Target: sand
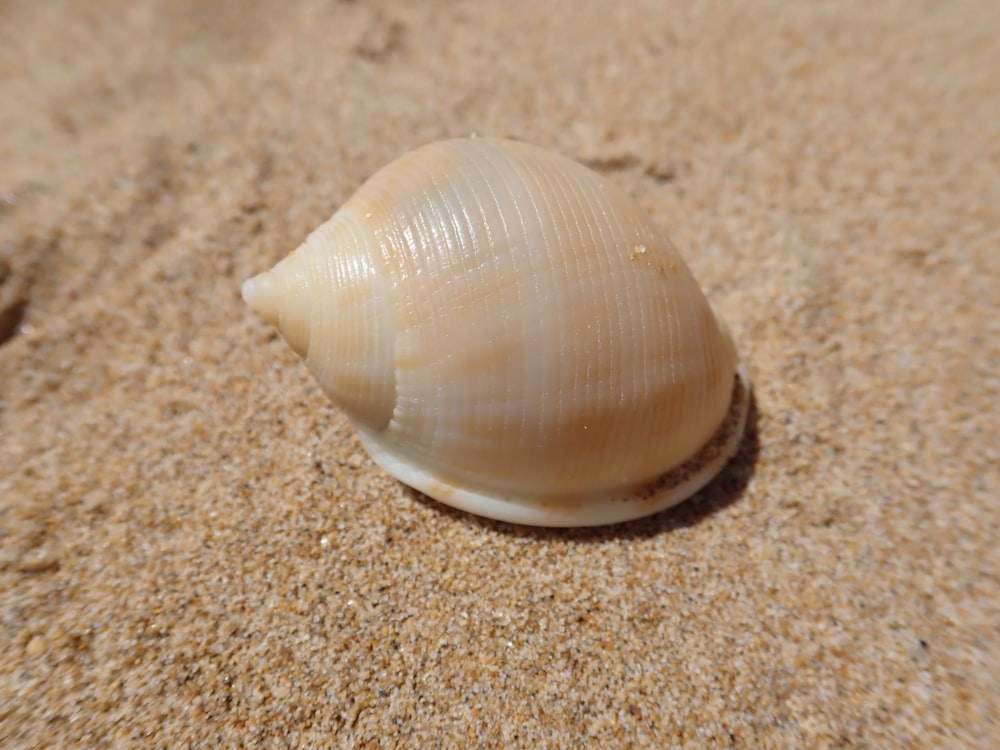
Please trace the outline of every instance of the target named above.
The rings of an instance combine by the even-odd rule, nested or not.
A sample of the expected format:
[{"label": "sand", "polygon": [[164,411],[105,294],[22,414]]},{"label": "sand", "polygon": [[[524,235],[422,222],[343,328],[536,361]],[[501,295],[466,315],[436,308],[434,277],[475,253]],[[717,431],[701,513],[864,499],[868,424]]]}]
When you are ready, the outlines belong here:
[{"label": "sand", "polygon": [[[0,4],[0,745],[6,747],[850,747],[990,747],[1000,733],[1000,376],[1000,6],[994,0],[728,3],[588,2],[54,2]],[[524,139],[579,158],[627,189],[666,227],[732,330],[756,389],[750,431],[734,464],[691,502],[642,521],[593,530],[537,530],[478,519],[428,500],[380,472],[288,347],[241,303],[238,284],[286,254],[377,168],[421,142],[472,132]]]}]

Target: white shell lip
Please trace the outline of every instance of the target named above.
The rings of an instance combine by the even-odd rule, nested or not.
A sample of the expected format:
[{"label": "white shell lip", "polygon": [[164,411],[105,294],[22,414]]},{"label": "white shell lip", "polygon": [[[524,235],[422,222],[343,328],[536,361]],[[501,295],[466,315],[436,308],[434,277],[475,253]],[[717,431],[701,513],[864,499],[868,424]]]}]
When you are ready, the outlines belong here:
[{"label": "white shell lip", "polygon": [[651,481],[629,490],[548,498],[529,495],[520,496],[501,493],[491,493],[469,486],[458,485],[450,478],[437,476],[426,468],[384,448],[379,440],[363,427],[358,426],[359,438],[372,459],[384,470],[407,485],[440,502],[478,516],[505,522],[530,526],[570,528],[610,525],[646,517],[674,506],[689,498],[709,484],[738,452],[743,440],[751,398],[752,384],[742,365],[738,365],[735,373],[732,399],[727,414],[713,436],[693,457]]}]

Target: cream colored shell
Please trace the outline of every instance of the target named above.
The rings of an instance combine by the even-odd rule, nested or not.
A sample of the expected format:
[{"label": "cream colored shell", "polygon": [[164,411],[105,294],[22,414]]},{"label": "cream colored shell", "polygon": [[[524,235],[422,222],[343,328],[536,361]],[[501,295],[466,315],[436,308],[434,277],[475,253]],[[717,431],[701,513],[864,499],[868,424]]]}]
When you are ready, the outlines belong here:
[{"label": "cream colored shell", "polygon": [[731,339],[668,238],[625,193],[592,171],[564,157],[518,142],[475,137],[439,142],[411,151],[377,173],[331,218],[271,270],[244,283],[244,300],[281,332],[330,397],[348,413],[372,458],[390,474],[440,501],[491,518],[534,525],[573,526],[612,523],[652,513],[682,500],[708,482],[736,450],[746,413],[747,385],[737,376],[737,355]]}]

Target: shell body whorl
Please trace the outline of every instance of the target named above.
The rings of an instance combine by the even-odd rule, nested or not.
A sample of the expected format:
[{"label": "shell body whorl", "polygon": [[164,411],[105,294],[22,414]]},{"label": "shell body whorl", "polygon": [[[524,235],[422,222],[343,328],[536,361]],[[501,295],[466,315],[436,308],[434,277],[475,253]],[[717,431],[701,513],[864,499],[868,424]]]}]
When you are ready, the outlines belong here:
[{"label": "shell body whorl", "polygon": [[282,332],[330,397],[347,411],[374,460],[399,479],[448,504],[503,520],[542,525],[588,525],[626,520],[669,506],[704,485],[736,449],[746,410],[742,402],[731,437],[710,463],[678,481],[685,487],[648,491],[662,475],[683,466],[710,443],[733,409],[737,356],[732,341],[668,238],[624,192],[582,165],[534,146],[478,137],[440,142],[409,152],[377,173],[325,224],[274,269],[245,283],[244,299]]}]

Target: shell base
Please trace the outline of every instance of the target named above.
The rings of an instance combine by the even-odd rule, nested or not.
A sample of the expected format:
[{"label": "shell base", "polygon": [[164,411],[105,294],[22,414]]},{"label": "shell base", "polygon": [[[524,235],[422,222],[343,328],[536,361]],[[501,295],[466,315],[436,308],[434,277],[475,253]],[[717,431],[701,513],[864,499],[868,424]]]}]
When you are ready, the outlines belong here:
[{"label": "shell base", "polygon": [[738,451],[744,432],[749,408],[751,384],[741,366],[736,372],[730,408],[715,434],[696,454],[681,465],[651,481],[630,489],[584,495],[557,497],[524,496],[480,491],[448,482],[422,467],[386,450],[373,435],[362,428],[358,430],[361,441],[370,456],[384,470],[404,483],[442,503],[487,518],[524,525],[552,527],[578,527],[614,524],[654,514],[679,503],[696,493],[712,480]]}]

